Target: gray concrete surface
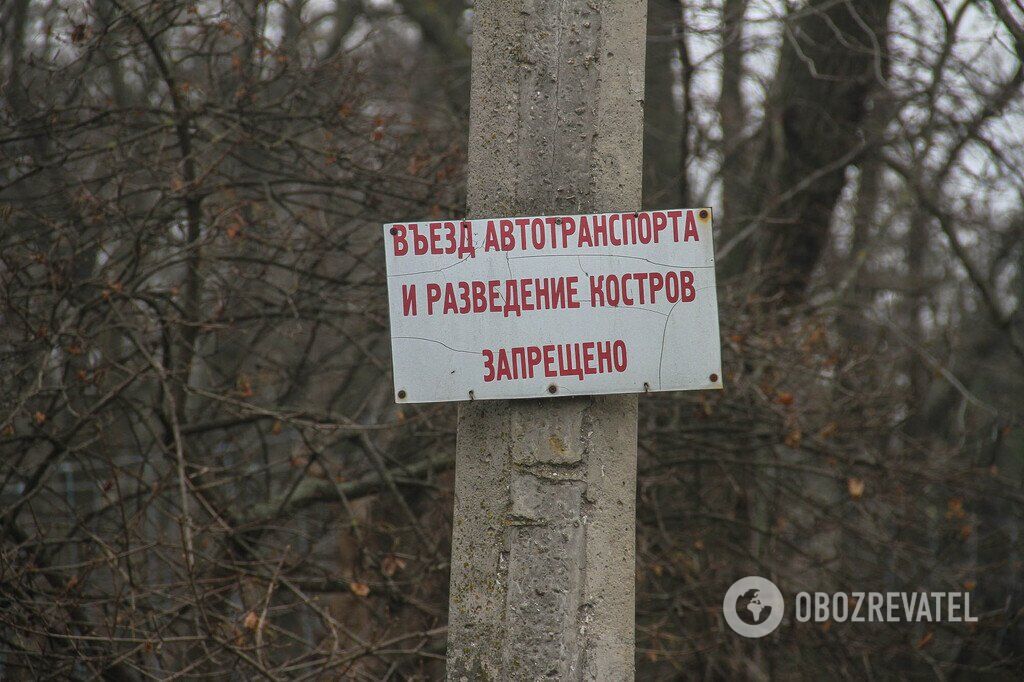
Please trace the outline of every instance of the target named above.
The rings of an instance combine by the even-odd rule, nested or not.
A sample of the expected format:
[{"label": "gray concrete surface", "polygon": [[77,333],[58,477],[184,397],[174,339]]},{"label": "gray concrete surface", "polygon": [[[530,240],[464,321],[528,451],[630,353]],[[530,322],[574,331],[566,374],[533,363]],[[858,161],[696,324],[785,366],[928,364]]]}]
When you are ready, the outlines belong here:
[{"label": "gray concrete surface", "polygon": [[[634,671],[636,396],[606,396],[464,403],[459,412],[447,673],[449,680],[632,680]],[[474,20],[468,203],[473,217],[640,209],[646,1],[583,0],[476,0]]]}]

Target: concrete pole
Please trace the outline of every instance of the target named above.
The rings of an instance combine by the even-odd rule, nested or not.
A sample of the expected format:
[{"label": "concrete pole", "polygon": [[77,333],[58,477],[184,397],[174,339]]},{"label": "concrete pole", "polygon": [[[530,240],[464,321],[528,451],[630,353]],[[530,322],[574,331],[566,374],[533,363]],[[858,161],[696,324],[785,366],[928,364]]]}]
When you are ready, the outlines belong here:
[{"label": "concrete pole", "polygon": [[[632,680],[634,671],[636,396],[614,396],[463,403],[459,412],[447,672],[449,680]],[[471,218],[640,209],[646,0],[477,0],[474,11],[468,197]]]}]

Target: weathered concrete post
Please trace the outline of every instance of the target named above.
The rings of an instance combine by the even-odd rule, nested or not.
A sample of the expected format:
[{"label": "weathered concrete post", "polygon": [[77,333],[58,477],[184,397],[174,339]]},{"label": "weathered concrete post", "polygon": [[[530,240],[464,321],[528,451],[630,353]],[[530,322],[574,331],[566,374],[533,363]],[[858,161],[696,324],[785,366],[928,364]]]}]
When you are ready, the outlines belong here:
[{"label": "weathered concrete post", "polygon": [[[634,664],[635,497],[637,404],[635,395],[464,403],[459,413],[448,652],[448,680],[632,680]],[[635,210],[640,208],[646,0],[477,0],[474,12],[468,198],[471,217]]]}]

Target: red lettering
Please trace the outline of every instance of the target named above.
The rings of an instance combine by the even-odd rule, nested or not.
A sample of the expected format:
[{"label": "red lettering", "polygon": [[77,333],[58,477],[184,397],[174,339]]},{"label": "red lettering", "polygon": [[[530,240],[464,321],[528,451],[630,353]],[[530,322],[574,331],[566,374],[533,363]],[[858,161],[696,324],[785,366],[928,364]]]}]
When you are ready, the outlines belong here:
[{"label": "red lettering", "polygon": [[389,231],[393,238],[393,251],[395,256],[401,256],[407,254],[409,250],[409,245],[406,239],[406,226],[397,224],[391,227]]},{"label": "red lettering", "polygon": [[494,360],[493,352],[487,349],[483,349],[484,367],[487,371],[484,375],[483,379],[485,382],[489,382],[493,381],[495,377]]},{"label": "red lettering", "polygon": [[494,220],[489,220],[487,226],[484,245],[484,252],[501,251],[498,238]]},{"label": "red lettering", "polygon": [[686,216],[683,240],[681,241],[685,242],[690,241],[692,236],[693,241],[699,241],[699,237],[694,216],[693,211],[687,211]]},{"label": "red lettering", "polygon": [[695,299],[694,274],[690,271],[681,271],[680,275],[682,282],[681,300],[684,302],[691,302]]},{"label": "red lettering", "polygon": [[427,311],[428,315],[433,314],[433,304],[441,300],[441,287],[435,283],[429,283],[426,285],[427,307]]},{"label": "red lettering", "polygon": [[417,313],[416,290],[416,284],[409,285],[403,284],[402,287],[402,300],[403,316],[415,316]]},{"label": "red lettering", "polygon": [[519,346],[511,348],[483,349],[485,382],[533,378],[538,375],[537,368],[543,365],[545,378],[576,376],[582,382],[587,375],[626,371],[627,365],[627,351],[625,343],[621,340],[609,341],[589,341],[539,346]]}]

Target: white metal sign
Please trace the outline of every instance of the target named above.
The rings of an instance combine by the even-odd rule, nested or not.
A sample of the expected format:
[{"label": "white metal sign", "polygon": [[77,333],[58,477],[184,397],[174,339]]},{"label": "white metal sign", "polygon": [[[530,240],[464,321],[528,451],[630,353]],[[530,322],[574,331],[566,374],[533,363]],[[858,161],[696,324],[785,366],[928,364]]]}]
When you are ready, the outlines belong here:
[{"label": "white metal sign", "polygon": [[384,226],[396,401],[421,402],[542,397],[722,388],[711,209],[680,209],[663,211],[395,223]]}]

